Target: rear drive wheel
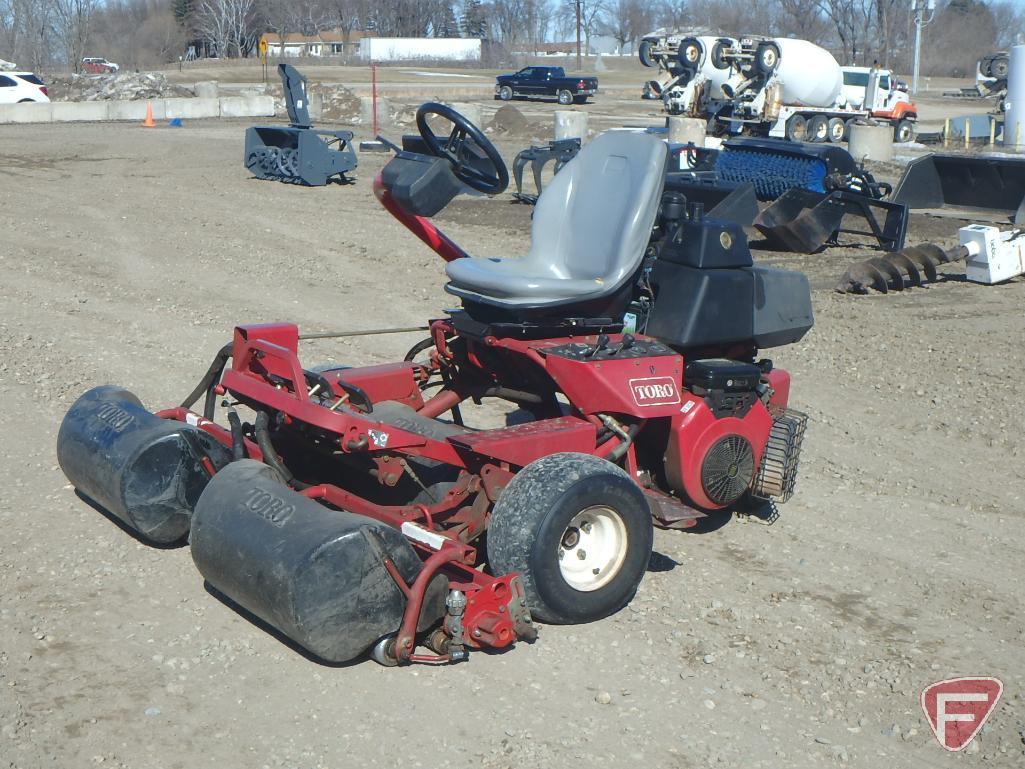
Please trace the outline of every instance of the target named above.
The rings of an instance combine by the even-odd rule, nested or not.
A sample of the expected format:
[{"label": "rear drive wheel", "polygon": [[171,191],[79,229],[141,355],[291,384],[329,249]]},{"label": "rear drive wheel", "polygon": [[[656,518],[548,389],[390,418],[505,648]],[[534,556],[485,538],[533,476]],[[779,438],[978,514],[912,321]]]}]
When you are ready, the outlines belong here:
[{"label": "rear drive wheel", "polygon": [[903,119],[896,123],[894,130],[894,140],[898,143],[905,143],[914,140],[914,125],[911,120]]},{"label": "rear drive wheel", "polygon": [[758,72],[764,75],[769,75],[774,71],[779,62],[780,56],[780,52],[779,47],[774,43],[768,42],[762,44],[757,48],[755,56],[755,62]]},{"label": "rear drive wheel", "polygon": [[702,47],[700,42],[693,38],[687,38],[680,42],[678,50],[678,59],[680,63],[685,69],[696,70],[700,67],[702,52]]},{"label": "rear drive wheel", "polygon": [[814,115],[807,123],[806,132],[808,141],[819,143],[827,140],[829,120],[825,115]]},{"label": "rear drive wheel", "polygon": [[574,99],[573,95],[570,91],[566,90],[559,90],[557,94],[557,99],[559,104],[564,106],[572,104]]},{"label": "rear drive wheel", "polygon": [[715,68],[720,70],[729,69],[730,65],[724,57],[724,49],[729,48],[731,44],[728,39],[719,39],[714,44],[711,50],[710,57],[712,63]]},{"label": "rear drive wheel", "polygon": [[846,126],[843,120],[838,117],[833,117],[828,120],[827,137],[831,143],[839,143],[844,140],[846,133]]},{"label": "rear drive wheel", "polygon": [[635,593],[647,567],[652,549],[652,526],[649,508],[641,490],[622,469],[598,457],[577,453],[560,453],[536,459],[515,476],[503,491],[491,515],[487,532],[487,550],[490,570],[496,574],[520,572],[531,613],[541,621],[563,624],[590,622],[608,616],[626,605]]},{"label": "rear drive wheel", "polygon": [[856,122],[856,118],[849,118],[844,125],[844,141],[850,141],[852,127]]},{"label": "rear drive wheel", "polygon": [[643,66],[651,68],[656,66],[656,63],[651,54],[651,49],[653,45],[653,41],[649,40],[643,40],[640,44],[638,50],[639,59]]},{"label": "rear drive wheel", "polygon": [[786,138],[792,141],[805,141],[807,134],[807,121],[803,115],[795,114],[786,122],[785,132]]},{"label": "rear drive wheel", "polygon": [[513,89],[508,85],[500,87],[498,97],[504,101],[510,101],[513,97]]}]

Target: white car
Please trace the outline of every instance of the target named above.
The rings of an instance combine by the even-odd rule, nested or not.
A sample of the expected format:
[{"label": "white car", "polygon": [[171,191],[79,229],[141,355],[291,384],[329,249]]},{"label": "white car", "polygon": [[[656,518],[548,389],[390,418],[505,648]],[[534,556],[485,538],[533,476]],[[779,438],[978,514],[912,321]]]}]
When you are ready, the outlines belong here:
[{"label": "white car", "polygon": [[9,104],[27,102],[49,102],[48,91],[42,80],[32,72],[0,72],[0,104]]}]

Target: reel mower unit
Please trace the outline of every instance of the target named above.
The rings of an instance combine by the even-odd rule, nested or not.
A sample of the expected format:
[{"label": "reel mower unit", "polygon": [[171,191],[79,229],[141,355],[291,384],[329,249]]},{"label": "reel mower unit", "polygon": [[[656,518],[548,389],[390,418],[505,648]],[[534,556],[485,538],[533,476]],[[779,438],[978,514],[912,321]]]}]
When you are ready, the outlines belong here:
[{"label": "reel mower unit", "polygon": [[[463,306],[429,322],[429,334],[400,361],[366,366],[311,366],[300,361],[300,330],[290,323],[240,324],[190,395],[177,407],[150,413],[126,390],[100,386],[82,395],[63,420],[56,453],[70,481],[144,540],[167,543],[189,537],[194,562],[213,588],[321,659],[341,663],[365,654],[383,664],[459,662],[473,649],[499,649],[536,636],[534,622],[587,623],[618,611],[631,600],[649,564],[654,525],[683,529],[712,512],[740,509],[757,497],[785,501],[793,490],[806,417],[789,408],[790,375],[757,352],[800,340],[812,325],[809,287],[805,275],[753,265],[742,226],[704,216],[702,209],[664,191],[666,144],[641,133],[612,132],[595,138],[552,180],[533,213],[531,250],[521,258],[471,258],[427,218],[467,186],[489,195],[504,191],[509,177],[501,156],[476,125],[444,105],[424,104],[416,121],[430,155],[398,150],[374,183],[382,206],[447,262],[448,290]],[[486,429],[474,424],[474,406],[487,398],[506,402],[511,410],[506,426]],[[452,124],[448,137],[435,136],[428,119]]]}]

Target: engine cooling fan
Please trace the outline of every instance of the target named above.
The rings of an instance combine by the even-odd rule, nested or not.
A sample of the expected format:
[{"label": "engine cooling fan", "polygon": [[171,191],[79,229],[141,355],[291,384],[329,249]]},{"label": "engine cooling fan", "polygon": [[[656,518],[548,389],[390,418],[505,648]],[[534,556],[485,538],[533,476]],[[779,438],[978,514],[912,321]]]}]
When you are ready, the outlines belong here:
[{"label": "engine cooling fan", "polygon": [[750,486],[754,475],[755,465],[753,449],[749,441],[742,436],[733,434],[722,437],[710,448],[702,463],[701,478],[703,489],[709,499],[719,505],[727,505],[737,500]]}]

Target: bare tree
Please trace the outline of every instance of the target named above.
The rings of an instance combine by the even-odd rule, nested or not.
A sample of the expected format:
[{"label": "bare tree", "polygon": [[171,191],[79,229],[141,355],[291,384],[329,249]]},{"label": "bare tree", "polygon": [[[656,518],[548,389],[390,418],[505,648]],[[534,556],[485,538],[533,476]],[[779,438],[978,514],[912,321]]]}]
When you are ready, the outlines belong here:
[{"label": "bare tree", "polygon": [[310,36],[327,27],[334,19],[334,8],[321,0],[260,0],[257,15],[267,29],[278,35],[280,42],[278,55],[283,57],[285,52],[285,40],[288,34],[295,32]]},{"label": "bare tree", "polygon": [[80,67],[90,35],[93,18],[98,6],[97,0],[52,0],[53,18],[54,27],[61,42],[67,63],[77,72]]},{"label": "bare tree", "polygon": [[197,31],[209,42],[219,57],[242,57],[252,50],[254,41],[252,31],[254,0],[200,0],[196,7],[196,21]]},{"label": "bare tree", "polygon": [[642,0],[608,0],[602,19],[602,30],[618,42],[621,51],[640,36],[648,32],[652,24],[650,4]]},{"label": "bare tree", "polygon": [[865,59],[864,47],[868,37],[872,17],[869,5],[873,0],[818,0],[818,6],[821,11],[833,24],[840,42],[842,51],[842,59],[840,63],[845,65],[857,63],[859,53]]}]

